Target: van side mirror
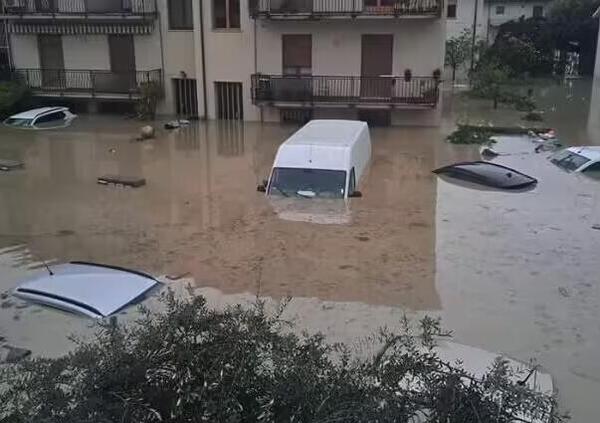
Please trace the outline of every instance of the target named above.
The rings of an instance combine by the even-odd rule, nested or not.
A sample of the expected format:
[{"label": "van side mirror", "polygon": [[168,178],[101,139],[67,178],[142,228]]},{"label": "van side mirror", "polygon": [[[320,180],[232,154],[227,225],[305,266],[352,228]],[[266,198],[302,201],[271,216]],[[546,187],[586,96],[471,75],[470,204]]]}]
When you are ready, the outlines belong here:
[{"label": "van side mirror", "polygon": [[351,193],[349,193],[348,197],[351,198],[361,198],[362,196],[362,192],[356,190]]},{"label": "van side mirror", "polygon": [[257,191],[260,192],[264,192],[262,193],[266,192],[266,186],[263,184],[261,184],[257,186]]}]

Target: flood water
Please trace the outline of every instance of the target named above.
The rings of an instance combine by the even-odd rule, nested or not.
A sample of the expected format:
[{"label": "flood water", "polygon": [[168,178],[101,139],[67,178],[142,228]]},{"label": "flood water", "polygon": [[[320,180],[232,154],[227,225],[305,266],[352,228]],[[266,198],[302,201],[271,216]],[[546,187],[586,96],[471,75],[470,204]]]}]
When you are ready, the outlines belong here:
[{"label": "flood water", "polygon": [[[299,316],[317,327],[333,317],[325,312],[340,303],[337,328],[350,337],[357,318],[363,321],[362,329],[374,329],[376,324],[388,324],[406,312],[440,315],[459,342],[505,353],[524,361],[534,358],[553,375],[563,404],[578,422],[592,421],[600,411],[597,401],[600,393],[600,294],[596,253],[600,246],[600,232],[590,228],[600,222],[600,186],[597,181],[558,172],[540,154],[504,156],[497,161],[540,179],[536,189],[521,194],[465,188],[436,178],[430,171],[441,165],[478,156],[477,147],[451,146],[442,141],[458,119],[506,124],[525,124],[513,110],[491,110],[491,104],[447,96],[444,122],[440,128],[373,128],[373,158],[360,187],[364,197],[339,206],[300,203],[272,202],[256,191],[256,186],[268,173],[278,145],[295,130],[295,126],[226,122],[199,123],[171,132],[159,129],[156,140],[133,142],[140,123],[107,116],[81,116],[71,128],[54,131],[22,131],[0,128],[0,158],[24,160],[25,170],[0,173],[0,249],[17,260],[0,262],[3,279],[0,292],[18,283],[19,270],[33,263],[84,260],[127,266],[158,274],[191,274],[198,286],[215,289],[232,298],[243,293],[253,296],[310,298],[327,305]],[[545,125],[557,128],[561,141],[576,144],[600,144],[599,96],[585,80],[572,85],[536,88],[539,103],[547,110]],[[96,178],[107,173],[146,177],[147,186],[136,189],[97,185]],[[0,321],[0,336],[11,326],[25,332],[35,320]]]}]

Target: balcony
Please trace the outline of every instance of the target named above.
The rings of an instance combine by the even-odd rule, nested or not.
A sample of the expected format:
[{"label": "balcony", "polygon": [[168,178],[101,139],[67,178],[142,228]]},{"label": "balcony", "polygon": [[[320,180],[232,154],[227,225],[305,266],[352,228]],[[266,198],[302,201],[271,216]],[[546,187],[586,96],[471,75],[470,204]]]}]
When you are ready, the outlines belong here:
[{"label": "balcony", "polygon": [[155,4],[154,0],[3,0],[3,14],[6,15],[22,17],[28,15],[34,15],[38,17],[49,17],[53,18],[66,17],[114,17],[122,18],[133,17],[149,17],[154,18],[156,14]]},{"label": "balcony", "polygon": [[52,69],[16,69],[13,76],[20,80],[32,90],[33,94],[38,96],[84,98],[121,99],[139,99],[144,88],[156,89],[162,95],[162,73],[160,69],[145,71],[115,72],[108,70],[74,70]]},{"label": "balcony", "polygon": [[1,0],[2,4],[1,18],[7,20],[10,33],[27,34],[120,34],[129,34],[140,35],[153,33],[154,27],[154,22],[157,16],[154,0]]},{"label": "balcony", "polygon": [[253,18],[286,20],[313,19],[348,17],[352,18],[419,17],[441,17],[443,0],[251,0],[250,13]]},{"label": "balcony", "polygon": [[276,107],[349,107],[378,108],[432,108],[436,106],[438,101],[440,80],[433,77],[413,77],[409,79],[402,77],[322,76],[283,76],[256,74],[252,76],[252,100],[255,105],[268,105]]}]

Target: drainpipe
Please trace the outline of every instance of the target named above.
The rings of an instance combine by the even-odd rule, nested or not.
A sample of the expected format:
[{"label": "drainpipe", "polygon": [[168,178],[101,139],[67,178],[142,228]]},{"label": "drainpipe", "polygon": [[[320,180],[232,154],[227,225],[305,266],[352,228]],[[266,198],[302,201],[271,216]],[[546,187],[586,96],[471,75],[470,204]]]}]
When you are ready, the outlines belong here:
[{"label": "drainpipe", "polygon": [[206,73],[206,60],[205,49],[204,30],[203,5],[203,1],[199,1],[200,15],[200,31],[201,53],[202,79],[203,95],[203,107],[204,111],[203,115],[203,121],[208,119],[207,90]]},{"label": "drainpipe", "polygon": [[473,18],[472,35],[471,56],[470,71],[472,72],[474,70],[475,58],[476,32],[477,26],[477,20],[478,8],[479,0],[475,0],[475,5]]},{"label": "drainpipe", "polygon": [[166,79],[164,51],[163,33],[162,24],[162,17],[160,12],[158,8],[157,1],[155,0],[154,3],[154,10],[156,14],[157,23],[159,28],[160,55],[161,61],[161,67],[162,71],[161,72],[163,81],[162,82],[163,85],[162,90],[163,94],[167,83]]}]

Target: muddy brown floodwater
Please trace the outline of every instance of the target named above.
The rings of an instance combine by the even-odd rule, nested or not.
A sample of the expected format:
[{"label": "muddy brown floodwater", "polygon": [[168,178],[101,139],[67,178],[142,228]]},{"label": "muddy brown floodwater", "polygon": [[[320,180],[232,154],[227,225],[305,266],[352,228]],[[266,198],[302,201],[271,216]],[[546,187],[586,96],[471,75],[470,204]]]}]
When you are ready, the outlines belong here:
[{"label": "muddy brown floodwater", "polygon": [[[0,253],[1,291],[16,286],[21,269],[46,261],[88,260],[132,267],[158,274],[189,274],[209,294],[218,292],[231,301],[252,296],[309,298],[296,309],[307,327],[325,329],[337,340],[350,340],[383,324],[392,324],[405,312],[439,315],[459,342],[505,353],[524,361],[535,357],[555,378],[563,407],[571,411],[575,422],[595,421],[600,411],[600,294],[597,253],[600,249],[600,231],[590,229],[600,222],[600,185],[581,176],[561,174],[539,154],[503,156],[496,160],[540,179],[535,190],[519,194],[469,189],[436,179],[430,170],[445,164],[479,156],[475,147],[448,146],[443,140],[458,119],[503,124],[523,124],[517,112],[491,109],[491,103],[469,101],[460,96],[446,96],[444,121],[440,128],[373,128],[373,160],[360,187],[365,197],[341,205],[317,204],[317,212],[305,200],[272,202],[256,191],[256,186],[268,173],[278,145],[295,130],[294,126],[225,122],[197,123],[177,131],[159,130],[156,140],[132,142],[141,123],[103,116],[82,116],[71,128],[55,131],[17,131],[0,127],[0,158],[24,160],[26,170],[0,173]],[[597,144],[600,139],[600,88],[592,90],[589,82],[580,81],[570,86],[540,86],[535,93],[548,112],[546,125],[555,127],[564,143]],[[96,177],[113,173],[147,178],[147,185],[137,190],[97,185]],[[23,334],[37,326],[33,310],[16,321],[0,320],[0,332],[28,341]],[[317,224],[320,218],[336,224]]]}]

